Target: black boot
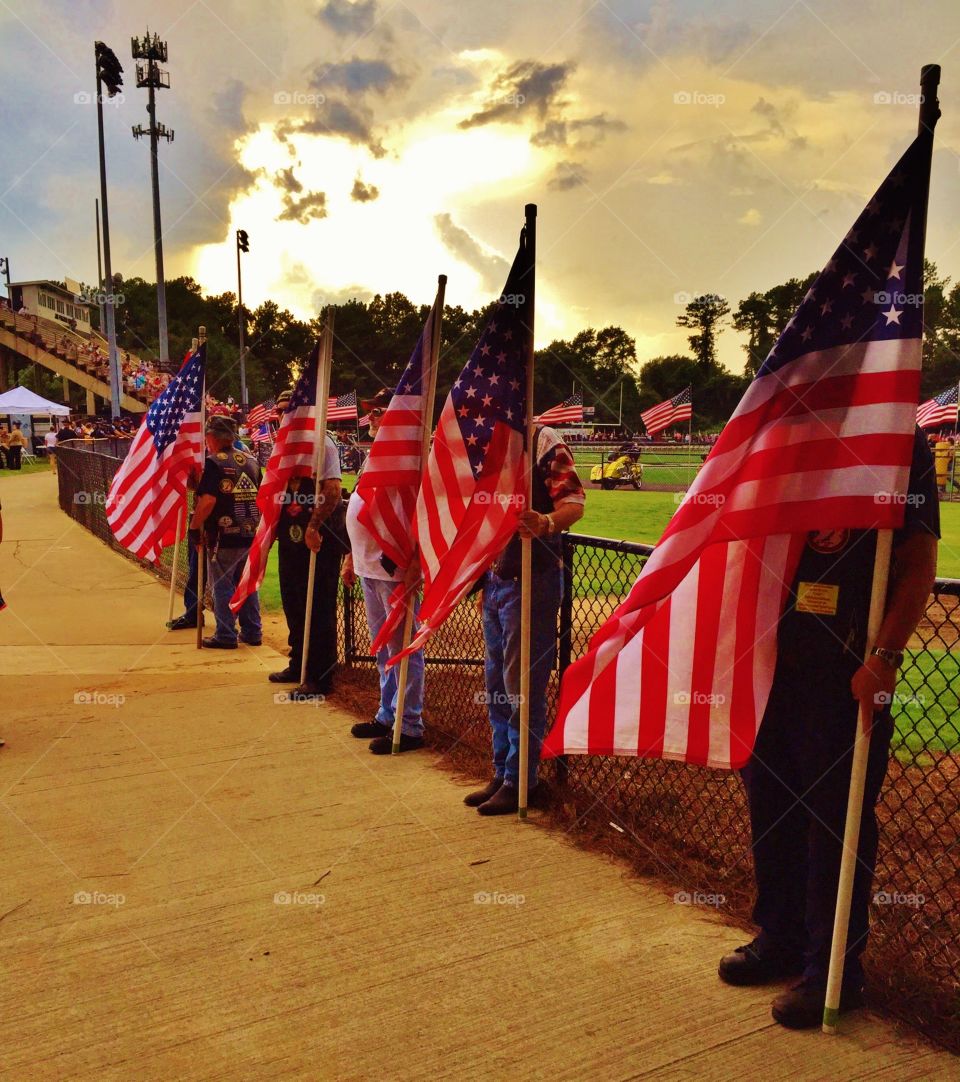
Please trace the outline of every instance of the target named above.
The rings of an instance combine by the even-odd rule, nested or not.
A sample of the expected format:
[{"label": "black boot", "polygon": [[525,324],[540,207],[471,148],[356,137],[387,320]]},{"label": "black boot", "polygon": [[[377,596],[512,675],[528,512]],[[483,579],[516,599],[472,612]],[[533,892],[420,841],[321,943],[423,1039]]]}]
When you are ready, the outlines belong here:
[{"label": "black boot", "polygon": [[469,793],[463,800],[464,804],[471,807],[478,807],[487,801],[499,790],[503,783],[503,778],[494,778],[482,789]]},{"label": "black boot", "polygon": [[495,816],[518,813],[518,790],[508,783],[503,783],[492,797],[478,807],[478,813],[483,816]]},{"label": "black boot", "polygon": [[351,728],[351,735],[357,738],[366,739],[388,736],[392,735],[392,728],[374,719],[373,720],[354,724]]},{"label": "black boot", "polygon": [[299,683],[299,672],[294,670],[289,666],[283,670],[269,674],[268,681],[276,683]]},{"label": "black boot", "polygon": [[754,986],[795,976],[803,971],[803,954],[798,950],[782,949],[771,945],[760,935],[750,943],[721,958],[718,971],[720,978],[726,983],[738,986]]}]

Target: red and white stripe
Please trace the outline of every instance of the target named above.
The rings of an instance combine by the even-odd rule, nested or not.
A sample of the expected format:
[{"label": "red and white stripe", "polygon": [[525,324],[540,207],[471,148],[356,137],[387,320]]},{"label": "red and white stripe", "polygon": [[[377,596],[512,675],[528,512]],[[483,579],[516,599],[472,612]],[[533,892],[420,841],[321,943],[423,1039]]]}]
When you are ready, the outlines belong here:
[{"label": "red and white stripe", "polygon": [[754,380],[671,521],[629,595],[592,641],[589,653],[566,670],[557,719],[544,747],[547,755],[574,753],[648,755],[720,767],[738,767],[747,761],[765,708],[776,660],[776,626],[807,532],[840,528],[895,528],[902,524],[904,505],[892,495],[906,493],[912,450],[920,364],[920,341],[912,339],[873,341],[815,352]]},{"label": "red and white stripe", "polygon": [[[352,400],[349,404],[339,405],[337,397],[330,397],[328,401],[327,424],[342,421],[356,421],[358,414],[355,395],[353,395]],[[349,396],[340,396],[345,398]]]}]

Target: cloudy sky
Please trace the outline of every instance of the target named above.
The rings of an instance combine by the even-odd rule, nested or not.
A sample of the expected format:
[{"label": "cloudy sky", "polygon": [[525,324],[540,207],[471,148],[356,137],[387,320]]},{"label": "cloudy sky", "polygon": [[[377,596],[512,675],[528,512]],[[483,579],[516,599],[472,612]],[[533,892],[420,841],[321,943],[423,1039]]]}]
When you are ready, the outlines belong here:
[{"label": "cloudy sky", "polygon": [[[944,67],[927,251],[943,270],[960,279],[960,10],[953,0],[865,4],[839,0],[521,0],[277,0],[43,1],[0,0],[0,255],[9,255],[14,278],[96,278],[94,200],[98,192],[95,109],[91,102],[94,39],[111,44],[126,69],[125,93],[105,110],[114,268],[126,275],[154,276],[147,145],[133,141],[130,126],[146,122],[146,91],[136,89],[128,39],[151,29],[169,42],[171,89],[160,94],[159,119],[175,131],[175,142],[160,147],[166,275],[193,274],[208,291],[235,290],[234,229],[248,229],[252,250],[244,265],[245,300],[253,305],[269,297],[307,317],[327,301],[400,289],[417,302],[431,300],[438,272],[448,274],[447,302],[473,308],[499,294],[527,202],[538,203],[538,340],[570,335],[586,325],[620,324],[636,337],[640,359],[686,348],[674,321],[685,296],[712,290],[732,300],[821,266],[915,130],[917,81],[923,62]],[[720,355],[732,368],[742,367],[742,341],[727,330]]]}]

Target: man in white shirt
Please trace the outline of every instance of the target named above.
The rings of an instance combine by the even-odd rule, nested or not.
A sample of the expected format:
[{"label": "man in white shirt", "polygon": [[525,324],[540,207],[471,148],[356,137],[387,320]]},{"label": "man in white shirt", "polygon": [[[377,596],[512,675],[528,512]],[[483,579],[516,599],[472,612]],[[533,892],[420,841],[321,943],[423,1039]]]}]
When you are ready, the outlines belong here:
[{"label": "man in white shirt", "polygon": [[56,459],[57,433],[55,427],[51,427],[44,436],[44,444],[49,461],[50,461],[52,472],[55,476],[57,472]]},{"label": "man in white shirt", "polygon": [[[374,537],[358,518],[365,501],[355,490],[348,504],[346,521],[351,549],[341,568],[342,581],[349,589],[360,578],[371,639],[376,636],[390,610],[390,598],[399,580],[396,573],[388,572],[381,561],[382,551]],[[380,682],[380,704],[374,720],[355,724],[350,731],[356,738],[371,738],[370,749],[374,754],[390,754],[397,698],[399,667],[386,669],[386,662],[401,649],[402,623],[388,644],[379,651],[376,657]],[[399,751],[415,750],[423,745],[422,711],[424,679],[424,662],[422,649],[410,654]],[[382,391],[369,403],[363,403],[369,414],[371,437],[375,437],[391,393]]]}]

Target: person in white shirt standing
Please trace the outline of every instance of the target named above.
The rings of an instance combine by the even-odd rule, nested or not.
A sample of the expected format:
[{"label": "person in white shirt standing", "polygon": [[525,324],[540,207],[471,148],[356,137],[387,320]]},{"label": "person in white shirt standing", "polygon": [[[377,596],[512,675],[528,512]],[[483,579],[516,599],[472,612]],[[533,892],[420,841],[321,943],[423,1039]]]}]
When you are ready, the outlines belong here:
[{"label": "person in white shirt standing", "polygon": [[53,475],[56,476],[57,472],[56,454],[57,436],[57,432],[55,427],[51,427],[44,436],[44,444],[48,458],[50,462]]},{"label": "person in white shirt standing", "polygon": [[[382,553],[380,546],[358,517],[364,505],[362,497],[354,490],[348,503],[346,521],[351,550],[341,567],[341,579],[351,589],[359,577],[361,583],[371,640],[376,636],[390,609],[390,598],[400,579],[398,574],[387,571],[381,561]],[[350,732],[357,738],[372,738],[369,746],[374,755],[391,753],[398,685],[398,667],[387,669],[386,662],[401,649],[402,623],[388,644],[379,651],[376,658],[380,685],[380,705],[373,720],[354,724]],[[422,649],[410,654],[399,751],[415,750],[423,745],[423,721],[424,661]],[[371,438],[375,436],[392,393],[381,390],[373,400],[363,404],[369,413]]]}]

